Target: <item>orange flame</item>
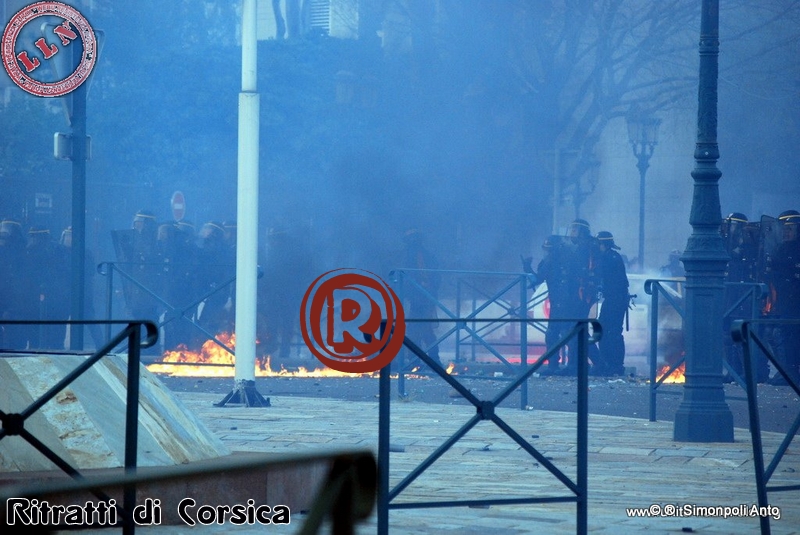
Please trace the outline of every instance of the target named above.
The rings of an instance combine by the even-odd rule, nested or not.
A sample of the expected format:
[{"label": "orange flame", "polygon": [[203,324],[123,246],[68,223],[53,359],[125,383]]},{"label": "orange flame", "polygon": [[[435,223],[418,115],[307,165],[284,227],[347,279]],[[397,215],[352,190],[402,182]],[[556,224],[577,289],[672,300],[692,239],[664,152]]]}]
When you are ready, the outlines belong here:
[{"label": "orange flame", "polygon": [[[663,383],[672,383],[677,384],[686,382],[685,373],[685,363],[683,363],[675,369],[671,374],[664,379]],[[666,365],[660,369],[657,375],[657,381],[660,381],[663,376],[668,372],[671,367],[670,365]]]},{"label": "orange flame", "polygon": [[[232,377],[234,373],[234,357],[226,350],[211,340],[206,340],[199,353],[192,351],[182,344],[172,351],[165,351],[161,363],[180,363],[180,365],[160,364],[152,364],[147,366],[148,371],[174,376],[209,377]],[[235,348],[235,334],[229,333],[220,333],[215,337],[228,347]],[[196,366],[185,365],[190,363],[196,363]]]},{"label": "orange flame", "polygon": [[[193,352],[181,344],[176,350],[165,351],[160,363],[147,365],[150,372],[179,377],[233,377],[235,370],[235,360],[233,355],[212,340],[208,340],[203,345],[200,352]],[[355,374],[331,369],[323,366],[310,370],[300,365],[296,371],[285,369],[282,364],[279,370],[272,370],[271,365],[271,358],[267,356],[258,362],[255,371],[255,377],[306,377],[313,378],[336,377],[378,377],[378,373]],[[219,333],[216,338],[226,346],[235,349],[235,333]],[[456,366],[451,361],[446,370],[448,374],[452,374]]]}]

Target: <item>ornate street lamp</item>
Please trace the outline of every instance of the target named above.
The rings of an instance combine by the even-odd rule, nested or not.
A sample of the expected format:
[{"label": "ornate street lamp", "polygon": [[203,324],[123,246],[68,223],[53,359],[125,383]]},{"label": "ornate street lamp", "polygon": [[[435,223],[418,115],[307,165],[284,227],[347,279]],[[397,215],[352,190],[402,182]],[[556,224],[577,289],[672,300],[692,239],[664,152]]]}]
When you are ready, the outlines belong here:
[{"label": "ornate street lamp", "polygon": [[686,380],[683,400],[675,415],[674,436],[675,441],[708,442],[733,442],[733,416],[726,402],[722,381],[724,271],[729,258],[719,231],[721,216],[718,181],[722,175],[716,165],[719,155],[717,140],[717,102],[719,35],[719,0],[702,0],[701,16],[697,143],[694,154],[695,166],[691,174],[694,180],[694,190],[690,218],[692,229],[682,260],[686,270],[686,314],[684,319],[686,346]]},{"label": "ornate street lamp", "polygon": [[637,160],[637,165],[640,175],[638,254],[638,263],[640,272],[644,272],[645,215],[645,178],[654,149],[658,142],[658,130],[662,120],[651,116],[646,116],[634,111],[627,116],[628,139],[633,149],[633,153]]}]

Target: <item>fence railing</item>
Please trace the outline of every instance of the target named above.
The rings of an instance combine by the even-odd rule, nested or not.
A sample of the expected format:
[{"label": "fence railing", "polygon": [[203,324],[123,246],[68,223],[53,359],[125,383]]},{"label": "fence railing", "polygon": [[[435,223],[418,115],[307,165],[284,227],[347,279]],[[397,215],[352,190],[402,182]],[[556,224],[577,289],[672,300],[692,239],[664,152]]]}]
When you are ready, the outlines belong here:
[{"label": "fence railing", "polygon": [[[644,288],[647,294],[651,296],[650,309],[649,344],[648,358],[649,362],[649,421],[656,421],[657,401],[658,388],[685,362],[685,353],[669,366],[667,370],[659,375],[658,362],[658,337],[660,321],[660,300],[663,299],[683,320],[685,316],[681,295],[674,290],[673,285],[685,282],[683,278],[670,278],[668,279],[646,279]],[[762,283],[725,283],[725,289],[729,304],[724,312],[725,322],[735,319],[737,311],[741,311],[743,306],[749,302],[749,309],[750,319],[754,319],[760,316],[760,299],[767,295],[768,287]],[[723,359],[723,367],[737,383],[744,388],[744,380],[727,359]],[[719,336],[727,336],[722,331]]]},{"label": "fence railing", "polygon": [[[771,345],[759,331],[763,328],[788,328],[795,331],[794,336],[800,331],[800,319],[785,319],[783,320],[738,320],[733,323],[731,333],[734,341],[742,345],[744,361],[744,369],[754,466],[759,507],[769,507],[768,492],[800,491],[800,479],[797,484],[768,486],[771,479],[788,448],[800,429],[800,412],[795,418],[783,440],[765,469],[763,444],[761,432],[757,393],[756,356],[762,354],[794,391],[800,397],[800,386],[795,375],[787,371],[787,363],[776,355]],[[771,534],[769,515],[760,515],[761,535]],[[791,360],[797,355],[786,355]]]},{"label": "fence railing", "polygon": [[[441,348],[447,342],[452,341],[454,361],[458,363],[476,359],[476,350],[480,348],[503,365],[513,377],[525,371],[529,362],[529,347],[532,341],[528,334],[528,325],[541,333],[545,332],[544,321],[531,317],[532,311],[543,304],[547,297],[547,291],[531,292],[531,276],[525,273],[486,272],[455,270],[427,270],[402,268],[390,271],[390,281],[402,300],[416,299],[425,302],[436,316],[428,318],[410,318],[410,320],[425,320],[436,325],[451,323],[450,327],[437,334],[434,342],[426,349]],[[398,368],[398,391],[402,397],[406,397],[405,376],[414,366],[413,359],[406,359],[404,354],[397,359],[403,364]],[[490,338],[497,337],[498,331],[511,325],[517,325],[516,339],[499,342]],[[445,287],[434,293],[419,281],[431,277],[437,277],[445,281]],[[500,347],[514,346],[514,357],[519,359],[519,364],[511,363]],[[527,388],[523,388],[520,401],[521,409],[528,405]],[[471,353],[466,358],[463,352],[465,348]],[[439,312],[443,317],[443,321],[438,320]],[[487,314],[492,317],[487,321]]]},{"label": "fence railing", "polygon": [[[113,325],[126,325],[120,332],[110,337],[110,340],[64,377],[20,412],[16,413],[8,413],[0,410],[0,420],[3,426],[0,432],[0,440],[10,436],[19,436],[59,468],[74,479],[79,480],[85,479],[80,471],[55,452],[26,428],[26,421],[47,403],[100,360],[122,343],[127,342],[127,381],[125,430],[124,467],[126,472],[135,472],[137,465],[140,349],[156,344],[158,337],[157,327],[153,322],[144,320],[125,321],[0,321],[1,326],[52,325],[74,325],[78,326],[109,323]],[[123,503],[121,513],[124,525],[132,530],[133,522],[131,514],[135,505],[135,487],[126,487],[123,493]],[[101,492],[96,492],[97,497],[108,502],[110,497]],[[146,335],[143,341],[141,331],[144,326]],[[27,358],[23,355],[14,358]]]},{"label": "fence railing", "polygon": [[[389,481],[389,466],[391,387],[391,373],[388,366],[381,369],[379,381],[378,506],[378,535],[388,535],[388,514],[390,509],[531,504],[574,502],[576,506],[576,533],[587,534],[588,395],[588,344],[598,341],[602,335],[600,324],[594,320],[569,320],[574,326],[554,347],[550,348],[532,364],[528,366],[492,399],[480,399],[459,381],[459,377],[451,375],[412,340],[405,336],[404,346],[427,365],[450,386],[474,406],[477,412],[421,463],[392,488]],[[429,467],[480,422],[485,420],[492,422],[562,483],[569,493],[565,495],[506,498],[392,503],[400,494]],[[574,480],[567,476],[555,464],[532,445],[499,416],[496,410],[499,404],[520,387],[549,359],[557,355],[573,338],[577,338],[577,385],[576,476]],[[470,318],[477,323],[491,323],[499,320]],[[517,322],[525,325],[528,320],[506,318],[505,322]],[[466,317],[440,321],[464,321]]]},{"label": "fence railing", "polygon": [[[377,467],[373,454],[368,451],[334,451],[262,456],[245,460],[225,458],[198,466],[163,467],[143,473],[137,471],[138,445],[140,350],[156,344],[159,330],[154,322],[145,320],[116,321],[0,321],[0,326],[59,325],[80,325],[109,324],[126,326],[105,344],[19,413],[0,411],[0,440],[10,436],[19,436],[70,477],[71,481],[0,486],[0,494],[5,506],[0,513],[0,519],[8,522],[7,500],[72,495],[89,492],[119,512],[117,524],[107,525],[99,521],[95,527],[122,527],[123,534],[134,535],[136,524],[133,514],[137,501],[137,487],[148,483],[204,477],[215,474],[240,472],[251,473],[255,470],[274,468],[280,469],[327,460],[331,465],[327,478],[316,496],[300,534],[318,533],[325,519],[331,519],[333,533],[352,533],[356,521],[366,519],[374,508],[377,490]],[[127,344],[127,369],[123,473],[88,477],[80,469],[72,465],[26,428],[26,421],[105,356],[123,343]],[[109,493],[115,489],[122,489],[122,507],[118,506]],[[9,358],[27,358],[25,353],[9,353]],[[46,529],[75,529],[69,525],[57,525]],[[142,326],[146,332],[143,340]]]},{"label": "fence railing", "polygon": [[103,262],[97,265],[98,273],[106,277],[106,317],[109,321],[114,317],[115,279],[115,272],[122,280],[123,284],[129,284],[141,291],[155,304],[164,309],[164,319],[156,322],[159,329],[174,321],[186,322],[195,330],[201,333],[205,339],[212,341],[233,356],[234,350],[216,337],[216,333],[211,333],[200,323],[196,321],[194,312],[198,309],[199,305],[211,297],[226,291],[230,291],[232,285],[235,281],[235,276],[230,277],[199,295],[194,297],[190,302],[180,305],[172,303],[165,297],[159,294],[159,290],[150,287],[130,273],[130,268],[144,266],[153,269],[163,268],[163,264],[154,263],[148,264],[141,264],[114,262]]}]

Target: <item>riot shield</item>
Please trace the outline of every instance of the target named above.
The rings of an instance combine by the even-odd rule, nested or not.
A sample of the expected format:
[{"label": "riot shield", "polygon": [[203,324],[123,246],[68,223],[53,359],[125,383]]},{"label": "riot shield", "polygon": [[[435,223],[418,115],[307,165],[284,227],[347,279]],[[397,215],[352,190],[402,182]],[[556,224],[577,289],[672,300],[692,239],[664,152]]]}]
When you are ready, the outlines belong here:
[{"label": "riot shield", "polygon": [[772,269],[773,260],[776,252],[781,242],[781,226],[779,221],[775,218],[764,215],[761,219],[759,237],[759,244],[757,261],[756,282],[764,283],[768,285],[769,289],[765,304],[762,310],[763,315],[770,315],[773,311],[775,300]]},{"label": "riot shield", "polygon": [[[723,239],[726,251],[730,256],[726,274],[726,282],[754,282],[755,276],[759,238],[759,223],[749,222],[744,218],[743,214],[734,214],[722,220],[720,232]],[[741,218],[734,218],[735,215],[741,215]]]},{"label": "riot shield", "polygon": [[771,278],[770,269],[772,259],[777,249],[781,242],[781,224],[776,218],[765,215],[760,218],[759,233],[758,252],[756,266],[756,281],[769,284]]},{"label": "riot shield", "polygon": [[742,260],[745,265],[745,273],[742,281],[747,282],[758,282],[758,265],[759,249],[761,242],[761,226],[760,222],[748,222],[742,230]]},{"label": "riot shield", "polygon": [[121,263],[129,262],[133,262],[133,249],[134,229],[127,229],[125,230],[111,230],[112,239],[117,261]]},{"label": "riot shield", "polygon": [[[112,230],[111,234],[117,262],[124,271],[131,275],[131,269],[134,258],[134,248],[133,243],[135,230],[131,229],[126,229],[122,230]],[[122,287],[122,291],[126,305],[130,308],[138,292],[130,280],[124,277],[121,281]]]}]

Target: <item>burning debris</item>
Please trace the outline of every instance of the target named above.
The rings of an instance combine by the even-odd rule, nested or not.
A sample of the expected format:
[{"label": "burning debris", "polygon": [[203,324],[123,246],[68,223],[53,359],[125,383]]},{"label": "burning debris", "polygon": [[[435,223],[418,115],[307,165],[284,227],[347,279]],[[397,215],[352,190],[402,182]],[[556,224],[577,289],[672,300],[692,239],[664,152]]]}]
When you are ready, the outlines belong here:
[{"label": "burning debris", "polygon": [[[663,381],[663,383],[681,384],[686,382],[685,373],[685,363],[683,363],[670,373]],[[670,371],[671,365],[665,365],[658,371],[656,380],[661,382],[661,378]]]},{"label": "burning debris", "polygon": [[[161,361],[148,365],[147,369],[154,373],[179,377],[234,377],[235,357],[223,347],[212,340],[207,340],[199,352],[189,350],[185,345],[179,345],[175,350],[165,351]],[[304,366],[300,366],[295,370],[288,370],[282,364],[279,370],[272,370],[271,365],[271,359],[269,355],[258,357],[255,373],[256,377],[304,377],[313,378],[336,377],[378,377],[379,373],[372,373],[356,374],[338,371],[322,366],[310,370]],[[215,337],[226,347],[235,348],[235,334],[222,332]],[[451,362],[447,367],[447,373],[452,374],[456,366]],[[415,369],[412,374],[419,370]]]}]

